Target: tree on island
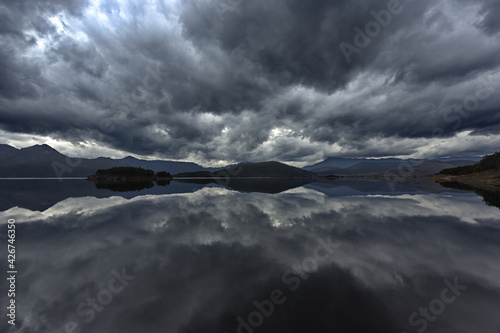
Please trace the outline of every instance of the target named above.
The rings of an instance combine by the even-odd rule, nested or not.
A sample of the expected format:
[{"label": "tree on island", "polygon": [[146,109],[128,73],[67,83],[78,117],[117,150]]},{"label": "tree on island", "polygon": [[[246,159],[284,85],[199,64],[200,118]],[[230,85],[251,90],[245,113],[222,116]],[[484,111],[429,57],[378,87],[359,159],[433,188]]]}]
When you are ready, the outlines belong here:
[{"label": "tree on island", "polygon": [[86,179],[95,182],[97,188],[105,188],[117,191],[135,190],[152,187],[154,182],[161,186],[169,185],[169,182],[172,178],[171,173],[164,171],[162,171],[155,174],[153,170],[148,170],[138,167],[115,167],[108,169],[101,169],[97,170],[95,175],[90,176]]},{"label": "tree on island", "polygon": [[161,171],[156,174],[157,179],[158,178],[167,179],[171,179],[172,177],[170,173],[165,171]]},{"label": "tree on island", "polygon": [[147,170],[142,168],[136,167],[115,167],[108,169],[98,169],[95,175],[96,177],[109,176],[132,177],[154,177],[155,174],[153,170]]}]

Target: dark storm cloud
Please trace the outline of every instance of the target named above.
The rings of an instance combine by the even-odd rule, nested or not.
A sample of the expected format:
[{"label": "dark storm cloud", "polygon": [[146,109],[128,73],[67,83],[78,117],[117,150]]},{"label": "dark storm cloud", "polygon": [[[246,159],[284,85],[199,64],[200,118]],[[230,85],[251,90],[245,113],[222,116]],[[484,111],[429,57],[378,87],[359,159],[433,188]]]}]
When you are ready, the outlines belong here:
[{"label": "dark storm cloud", "polygon": [[487,32],[493,34],[500,32],[500,23],[498,17],[500,14],[500,5],[497,1],[492,0],[486,1],[482,4],[482,8],[480,14],[484,16],[479,20],[478,25]]},{"label": "dark storm cloud", "polygon": [[[148,3],[141,1],[119,2],[109,0],[82,2],[78,1],[4,2],[0,7],[0,42],[2,46],[0,64],[0,120],[3,131],[47,136],[75,143],[93,140],[126,153],[158,154],[166,158],[193,158],[203,161],[280,159],[286,161],[305,161],[333,154],[375,156],[432,152],[427,148],[440,138],[451,138],[464,131],[497,135],[496,127],[500,101],[494,97],[500,91],[498,29],[495,19],[499,7],[496,1],[423,1],[336,1],[320,0],[236,1],[210,0]],[[492,91],[481,103],[480,108],[467,116],[449,113],[446,108],[477,92],[482,79],[489,80]],[[367,24],[389,13],[390,8],[397,10],[376,34],[366,31]],[[103,132],[98,125],[105,118],[113,122],[113,131]],[[384,139],[386,147],[367,146],[366,141]],[[341,47],[345,42],[358,50],[347,56]],[[361,47],[359,31],[371,36],[368,44]],[[406,148],[396,144],[408,139]],[[490,147],[476,153],[490,153]]]},{"label": "dark storm cloud", "polygon": [[53,57],[58,57],[60,61],[68,63],[73,71],[77,73],[85,73],[97,79],[102,77],[104,75],[107,65],[102,57],[96,50],[95,45],[80,43],[73,39],[65,38],[60,40],[56,48],[52,49]]},{"label": "dark storm cloud", "polygon": [[[304,84],[323,89],[334,88],[345,82],[346,66],[342,57],[339,53],[335,44],[336,38],[322,28],[322,24],[338,19],[338,17],[326,17],[330,10],[340,9],[344,7],[344,2],[312,1],[306,2],[302,1],[274,2],[262,1],[244,2],[221,23],[222,27],[217,30],[220,19],[213,7],[213,3],[209,1],[201,2],[190,1],[189,5],[185,7],[185,13],[181,18],[185,24],[187,35],[195,39],[200,39],[208,43],[215,41],[209,29],[214,29],[216,33],[220,33],[216,37],[225,51],[243,50],[247,59],[260,68],[261,74],[276,84],[284,86],[295,84]],[[204,17],[207,25],[198,24]],[[355,4],[351,10],[357,10]]]},{"label": "dark storm cloud", "polygon": [[2,49],[0,51],[0,75],[1,79],[0,84],[0,95],[6,99],[11,100],[26,98],[34,98],[38,96],[33,80],[34,80],[40,77],[40,68],[33,64],[30,64],[14,57],[15,50],[11,49]]},{"label": "dark storm cloud", "polygon": [[30,41],[29,33],[34,30],[42,36],[52,35],[56,33],[56,29],[52,22],[48,18],[59,13],[64,12],[74,16],[80,16],[88,1],[72,0],[48,0],[38,1],[22,0],[18,1],[14,0],[8,0],[1,3],[0,8],[0,17],[2,18],[0,25],[0,34],[4,36],[16,37],[18,43],[25,43]]}]

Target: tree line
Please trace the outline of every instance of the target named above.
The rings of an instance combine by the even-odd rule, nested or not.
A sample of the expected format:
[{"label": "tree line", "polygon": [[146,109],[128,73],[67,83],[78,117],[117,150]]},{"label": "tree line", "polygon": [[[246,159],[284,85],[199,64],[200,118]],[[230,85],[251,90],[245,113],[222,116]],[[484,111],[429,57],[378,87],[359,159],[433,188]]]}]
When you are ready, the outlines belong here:
[{"label": "tree line", "polygon": [[484,156],[481,161],[473,165],[467,166],[463,166],[452,168],[445,169],[440,172],[440,174],[453,175],[463,175],[476,173],[485,171],[496,170],[500,170],[500,152],[496,152],[495,154]]}]

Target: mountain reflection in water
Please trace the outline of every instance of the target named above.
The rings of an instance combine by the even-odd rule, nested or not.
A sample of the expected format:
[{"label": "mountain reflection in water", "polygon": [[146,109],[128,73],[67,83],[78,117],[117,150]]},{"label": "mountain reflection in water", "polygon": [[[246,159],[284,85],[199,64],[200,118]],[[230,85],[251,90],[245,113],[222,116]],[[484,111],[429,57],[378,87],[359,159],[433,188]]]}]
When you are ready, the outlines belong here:
[{"label": "mountain reflection in water", "polygon": [[[419,188],[390,190],[379,184],[313,183],[278,193],[240,192],[218,186],[171,182],[167,187],[158,186],[138,192],[119,193],[82,186],[82,195],[72,194],[43,209],[33,209],[16,205],[0,212],[3,231],[8,218],[16,218],[18,279],[16,298],[18,319],[15,329],[3,320],[0,325],[1,332],[66,332],[70,328],[84,332],[317,332],[443,332],[498,332],[500,319],[491,315],[500,311],[500,216],[498,208],[485,205],[482,198],[471,192],[433,187],[429,184]],[[36,188],[25,185],[12,197],[36,196]],[[39,189],[39,197],[52,193],[44,187]],[[7,294],[6,284],[1,284],[0,293]],[[449,284],[463,287],[453,290]]]}]

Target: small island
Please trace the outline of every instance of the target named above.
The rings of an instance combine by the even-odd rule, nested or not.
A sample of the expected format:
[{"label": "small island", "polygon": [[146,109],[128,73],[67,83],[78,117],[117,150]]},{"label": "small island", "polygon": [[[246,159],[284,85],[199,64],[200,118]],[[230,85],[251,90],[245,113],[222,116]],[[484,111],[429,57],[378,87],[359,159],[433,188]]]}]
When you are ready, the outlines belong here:
[{"label": "small island", "polygon": [[250,192],[277,193],[306,184],[318,178],[314,173],[281,163],[272,161],[257,163],[243,163],[213,172],[206,171],[178,173],[174,175],[164,171],[156,173],[152,170],[148,170],[138,167],[116,167],[108,169],[100,169],[93,175],[86,178],[95,183],[96,188],[122,192],[129,191],[137,191],[153,187],[155,183],[160,186],[168,186],[173,178],[178,182],[185,183],[207,184],[214,183],[244,192]]},{"label": "small island", "polygon": [[145,169],[138,167],[115,167],[108,169],[100,169],[93,175],[87,177],[87,180],[94,182],[97,188],[102,189],[107,189],[120,192],[127,191],[141,190],[146,188],[150,188],[154,186],[153,182],[160,186],[165,186],[169,184],[172,177],[170,173],[163,171],[156,173],[154,171]]}]

